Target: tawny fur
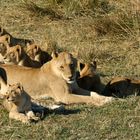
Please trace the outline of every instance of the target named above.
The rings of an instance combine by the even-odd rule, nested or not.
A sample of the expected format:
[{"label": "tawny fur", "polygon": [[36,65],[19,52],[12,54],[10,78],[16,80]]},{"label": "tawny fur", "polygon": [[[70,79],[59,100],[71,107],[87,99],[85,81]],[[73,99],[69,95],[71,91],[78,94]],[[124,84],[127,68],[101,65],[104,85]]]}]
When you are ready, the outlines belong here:
[{"label": "tawny fur", "polygon": [[26,93],[21,85],[22,84],[16,83],[18,84],[9,85],[3,104],[5,108],[9,111],[9,118],[18,120],[24,123],[28,123],[32,120],[38,121],[39,119],[39,117],[36,117],[33,111],[32,110],[31,101],[31,97]]},{"label": "tawny fur", "polygon": [[22,45],[20,46],[24,47],[28,44],[27,43],[31,44],[35,41],[29,39],[25,39],[13,37],[10,33],[5,30],[4,28],[0,27],[0,37],[7,35],[11,36],[10,37],[10,41],[6,43],[10,44],[9,45],[9,46]]},{"label": "tawny fur", "polygon": [[140,80],[136,80],[124,77],[116,77],[112,79],[105,87],[104,92],[103,90],[103,95],[111,96],[120,97],[125,97],[129,95],[140,95]]},{"label": "tawny fur", "polygon": [[0,36],[0,53],[3,57],[6,53],[7,49],[9,46],[10,40],[10,36],[7,34],[3,36]]},{"label": "tawny fur", "polygon": [[67,104],[76,103],[82,103],[93,104],[99,106],[103,105],[108,102],[112,101],[113,97],[106,97],[99,95],[95,92],[88,91],[81,88],[77,85],[76,78],[77,60],[70,54],[66,52],[63,52],[59,54],[54,53],[52,60],[43,65],[41,68],[32,68],[22,67],[14,65],[1,65],[5,70],[7,74],[8,79],[8,83],[14,83],[21,82],[25,89],[26,92],[30,94],[31,97],[35,98],[39,98],[48,96],[54,98],[55,101],[60,102]]},{"label": "tawny fur", "polygon": [[47,62],[51,60],[52,59],[51,55],[50,55],[45,51],[42,50],[39,46],[34,43],[33,44],[29,45],[31,44],[27,44],[27,48],[26,51],[28,56],[32,59],[41,63],[42,65]]},{"label": "tawny fur", "polygon": [[7,91],[7,86],[8,88],[7,83],[7,77],[6,73],[4,69],[0,67],[0,98],[3,98],[5,94]]},{"label": "tawny fur", "polygon": [[96,70],[97,66],[96,62],[95,61],[92,63],[80,63],[79,61],[78,66],[79,76],[77,80],[77,82],[79,86],[80,87],[84,89],[93,91],[97,92],[101,92],[103,88],[103,84],[101,82],[100,77]]},{"label": "tawny fur", "polygon": [[5,55],[4,59],[4,63],[9,64],[14,64],[28,67],[32,67],[36,68],[41,67],[41,63],[38,62],[33,60],[28,56],[24,50],[20,45],[15,45],[17,46],[9,47],[7,49],[7,53]]}]

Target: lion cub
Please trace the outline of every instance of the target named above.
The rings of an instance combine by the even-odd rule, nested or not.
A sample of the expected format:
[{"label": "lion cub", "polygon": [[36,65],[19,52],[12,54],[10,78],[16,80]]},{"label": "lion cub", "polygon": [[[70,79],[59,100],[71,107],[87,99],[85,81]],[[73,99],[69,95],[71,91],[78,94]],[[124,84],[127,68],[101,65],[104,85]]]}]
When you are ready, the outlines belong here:
[{"label": "lion cub", "polygon": [[14,37],[4,29],[5,28],[0,27],[0,37],[2,37],[6,35],[8,35],[10,37],[10,41],[6,43],[10,44],[8,45],[10,46],[21,45],[22,47],[26,47],[27,43],[31,44],[35,41],[28,39],[23,39]]},{"label": "lion cub", "polygon": [[30,57],[26,54],[24,50],[20,45],[15,45],[17,46],[9,47],[7,49],[7,53],[5,55],[4,59],[4,63],[9,64],[14,64],[28,67],[32,67],[36,68],[41,67],[41,64],[38,62],[30,59]]},{"label": "lion cub", "polygon": [[6,34],[2,36],[0,36],[0,44],[2,44],[6,47],[9,47],[10,41],[10,35]]},{"label": "lion cub", "polygon": [[97,65],[96,61],[91,62],[93,63],[82,63],[78,62],[78,66],[79,76],[77,80],[77,82],[79,86],[80,87],[84,89],[94,91],[99,93],[100,92],[101,92],[103,86],[101,82],[99,74],[98,75],[96,71]]},{"label": "lion cub", "polygon": [[3,57],[6,53],[7,49],[9,46],[10,40],[10,36],[7,34],[3,36],[0,36],[0,53],[2,56]]},{"label": "lion cub", "polygon": [[31,98],[24,90],[22,86],[18,83],[17,84],[9,85],[3,104],[5,108],[9,111],[9,118],[18,120],[24,123],[28,123],[32,120],[37,121],[41,118],[35,116],[35,115],[32,110],[31,105]]},{"label": "lion cub", "polygon": [[106,85],[104,90],[103,91],[103,95],[110,96],[120,97],[120,98],[129,96],[130,95],[140,95],[140,80],[135,80],[124,77],[116,77],[114,78]]},{"label": "lion cub", "polygon": [[31,46],[28,42],[27,46],[27,50],[26,51],[28,56],[33,60],[40,62],[42,65],[47,62],[51,60],[52,59],[51,55],[50,55],[46,52],[42,50],[41,49],[38,45],[34,44],[31,44]]}]

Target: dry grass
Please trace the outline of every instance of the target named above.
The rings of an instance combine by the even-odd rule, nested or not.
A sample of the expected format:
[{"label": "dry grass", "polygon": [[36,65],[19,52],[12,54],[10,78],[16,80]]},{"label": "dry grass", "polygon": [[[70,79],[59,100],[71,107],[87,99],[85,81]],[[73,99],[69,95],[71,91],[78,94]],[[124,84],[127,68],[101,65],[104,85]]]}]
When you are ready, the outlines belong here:
[{"label": "dry grass", "polygon": [[[16,0],[10,1],[2,0],[0,2],[1,7],[0,10],[0,25],[7,29],[14,36],[25,38],[32,38],[45,50],[51,51],[54,48],[60,50],[66,50],[72,53],[82,60],[90,62],[94,58],[97,62],[98,66],[98,70],[101,75],[102,81],[106,84],[112,77],[120,75],[131,77],[138,79],[140,78],[140,26],[140,4],[139,0],[80,0],[46,0],[22,0],[24,1]],[[21,124],[20,122],[13,121],[9,121],[7,112],[1,106],[0,119],[0,131],[1,139],[57,139],[88,139],[99,139],[103,140],[120,139],[126,140],[139,139],[140,137],[139,130],[140,132],[139,120],[140,112],[139,97],[131,97],[122,102],[123,101],[117,101],[101,108],[97,108],[92,106],[82,105],[66,106],[67,109],[71,110],[67,116],[63,113],[58,114],[56,113],[50,114],[42,121],[36,124],[30,126]]]}]

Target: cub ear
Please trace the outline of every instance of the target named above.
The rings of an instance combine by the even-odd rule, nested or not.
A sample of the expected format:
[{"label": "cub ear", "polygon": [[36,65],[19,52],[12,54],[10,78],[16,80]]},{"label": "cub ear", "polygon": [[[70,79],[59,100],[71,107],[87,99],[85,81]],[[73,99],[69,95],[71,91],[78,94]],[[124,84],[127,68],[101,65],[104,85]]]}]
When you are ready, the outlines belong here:
[{"label": "cub ear", "polygon": [[10,43],[10,39],[11,39],[10,35],[6,34],[5,37],[5,42],[6,40],[9,45]]},{"label": "cub ear", "polygon": [[21,49],[22,49],[20,45],[16,45],[16,51],[17,51],[20,56],[21,54]]},{"label": "cub ear", "polygon": [[20,84],[22,83],[18,83],[16,84],[17,88],[22,89],[24,87]]},{"label": "cub ear", "polygon": [[21,91],[23,91],[23,87],[21,83],[17,83],[16,85],[17,89],[19,92],[18,92],[20,95]]},{"label": "cub ear", "polygon": [[2,35],[4,31],[4,30],[0,25],[0,35]]},{"label": "cub ear", "polygon": [[55,51],[53,51],[51,55],[52,58],[57,58],[58,57],[58,53]]},{"label": "cub ear", "polygon": [[28,43],[27,41],[26,46],[29,47],[30,45],[29,41]]},{"label": "cub ear", "polygon": [[40,47],[39,46],[35,44],[34,46],[34,50],[38,51]]},{"label": "cub ear", "polygon": [[92,62],[93,63],[91,63],[95,70],[97,69],[97,63],[94,59]]},{"label": "cub ear", "polygon": [[77,66],[78,64],[78,70],[81,71],[84,69],[85,65],[85,64],[78,61]]},{"label": "cub ear", "polygon": [[[34,44],[35,42],[35,40],[33,39],[31,39],[30,44]],[[28,44],[29,44],[29,43],[28,42]]]},{"label": "cub ear", "polygon": [[129,84],[131,81],[131,79],[127,78],[126,80]]}]

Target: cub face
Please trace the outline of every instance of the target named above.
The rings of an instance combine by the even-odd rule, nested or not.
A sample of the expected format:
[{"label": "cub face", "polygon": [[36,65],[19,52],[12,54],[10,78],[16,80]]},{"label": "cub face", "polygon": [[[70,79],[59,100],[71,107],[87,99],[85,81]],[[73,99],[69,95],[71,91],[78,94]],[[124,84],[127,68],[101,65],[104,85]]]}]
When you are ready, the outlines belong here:
[{"label": "cub face", "polygon": [[4,59],[4,63],[9,64],[18,64],[20,60],[21,52],[22,50],[20,49],[22,49],[20,45],[15,45],[17,46],[9,47],[7,49],[7,53],[5,55]]},{"label": "cub face", "polygon": [[23,92],[23,88],[18,82],[17,84],[9,85],[6,95],[5,95],[8,102],[11,102],[16,103],[20,101],[21,95]]},{"label": "cub face", "polygon": [[76,76],[77,60],[74,58],[73,57],[70,53],[62,52],[60,54],[54,53],[52,55],[53,68],[56,74],[63,79],[67,81],[67,83],[73,83],[75,81],[76,77]]},{"label": "cub face", "polygon": [[10,35],[6,34],[1,36],[0,37],[0,43],[5,45],[9,45],[10,43]]},{"label": "cub face", "polygon": [[35,60],[36,55],[38,55],[40,51],[40,47],[38,45],[34,44],[34,43],[30,45],[28,42],[26,52],[29,57],[33,60]]},{"label": "cub face", "polygon": [[2,55],[3,57],[5,55],[7,48],[8,46],[9,48],[10,41],[10,37],[7,33],[6,35],[0,36],[0,52]]}]

